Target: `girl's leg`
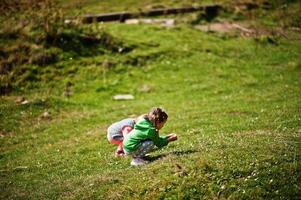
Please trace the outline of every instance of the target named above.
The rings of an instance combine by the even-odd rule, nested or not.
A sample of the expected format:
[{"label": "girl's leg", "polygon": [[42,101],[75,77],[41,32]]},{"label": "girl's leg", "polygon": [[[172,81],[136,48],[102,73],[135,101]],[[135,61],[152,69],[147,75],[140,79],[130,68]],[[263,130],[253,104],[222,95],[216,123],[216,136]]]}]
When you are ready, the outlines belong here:
[{"label": "girl's leg", "polygon": [[123,149],[123,142],[124,138],[128,135],[133,128],[129,126],[125,126],[122,130],[122,135],[118,134],[114,134],[113,136],[109,134],[108,135],[108,139],[111,144],[113,144],[118,145],[118,146],[115,153],[115,157],[125,156],[123,155],[125,155]]},{"label": "girl's leg", "polygon": [[143,159],[143,158],[145,155],[153,150],[154,146],[153,142],[150,140],[146,140],[141,143],[141,145],[135,152],[131,153],[131,155],[133,158],[131,162],[131,165],[136,166],[141,165],[143,165],[149,162]]},{"label": "girl's leg", "polygon": [[143,158],[147,153],[151,152],[154,148],[154,144],[151,140],[148,140],[141,142],[141,144],[139,148],[132,154],[133,158]]},{"label": "girl's leg", "polygon": [[112,144],[118,145],[118,146],[115,153],[115,157],[125,156],[124,155],[123,146],[123,142],[122,140],[118,140],[112,138],[111,140],[110,138],[109,142]]},{"label": "girl's leg", "polygon": [[118,153],[119,152],[123,154],[124,154],[123,149],[123,142],[124,138],[129,134],[129,132],[134,128],[127,126],[123,128],[122,131],[123,136],[115,136],[111,139],[110,143],[118,145],[116,152]]}]

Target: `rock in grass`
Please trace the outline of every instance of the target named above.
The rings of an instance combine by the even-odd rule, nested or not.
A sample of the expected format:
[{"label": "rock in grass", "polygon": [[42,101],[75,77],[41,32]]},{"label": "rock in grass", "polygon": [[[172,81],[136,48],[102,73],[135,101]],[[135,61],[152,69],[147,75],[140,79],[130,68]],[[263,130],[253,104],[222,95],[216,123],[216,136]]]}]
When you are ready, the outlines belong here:
[{"label": "rock in grass", "polygon": [[20,105],[25,105],[31,103],[29,101],[24,98],[26,97],[19,97],[15,100],[15,104],[16,103]]},{"label": "rock in grass", "polygon": [[140,23],[139,19],[129,19],[124,22],[127,24],[139,24]]},{"label": "rock in grass", "polygon": [[133,100],[134,98],[134,96],[130,94],[120,94],[113,96],[113,99],[116,100]]},{"label": "rock in grass", "polygon": [[174,26],[175,22],[175,20],[173,19],[129,19],[124,22],[127,24],[156,24],[167,27],[171,27]]},{"label": "rock in grass", "polygon": [[28,100],[23,100],[25,101],[21,102],[21,105],[25,105],[30,103],[29,102]]},{"label": "rock in grass", "polygon": [[152,91],[153,91],[153,87],[149,85],[145,85],[147,84],[144,85],[138,89],[140,92],[148,93]]},{"label": "rock in grass", "polygon": [[17,97],[17,100],[16,98],[15,103],[20,104],[24,101],[25,101],[25,97],[21,96],[22,97]]},{"label": "rock in grass", "polygon": [[49,112],[45,112],[39,117],[42,119],[46,120],[50,120],[51,118],[51,116]]}]

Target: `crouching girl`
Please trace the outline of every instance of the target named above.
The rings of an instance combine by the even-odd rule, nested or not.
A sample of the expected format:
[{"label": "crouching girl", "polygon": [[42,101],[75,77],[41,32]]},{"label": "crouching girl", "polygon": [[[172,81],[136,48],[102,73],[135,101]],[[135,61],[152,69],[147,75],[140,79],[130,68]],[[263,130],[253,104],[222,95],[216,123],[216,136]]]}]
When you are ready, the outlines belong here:
[{"label": "crouching girl", "polygon": [[131,165],[135,166],[140,165],[146,164],[148,162],[142,158],[145,156],[145,155],[153,150],[156,145],[159,148],[165,146],[170,142],[177,140],[176,134],[170,134],[163,137],[159,135],[159,130],[163,128],[167,120],[168,116],[165,111],[160,108],[153,108],[149,113],[138,118],[134,127],[130,134],[124,139],[123,144],[123,149],[125,154],[132,157]]}]

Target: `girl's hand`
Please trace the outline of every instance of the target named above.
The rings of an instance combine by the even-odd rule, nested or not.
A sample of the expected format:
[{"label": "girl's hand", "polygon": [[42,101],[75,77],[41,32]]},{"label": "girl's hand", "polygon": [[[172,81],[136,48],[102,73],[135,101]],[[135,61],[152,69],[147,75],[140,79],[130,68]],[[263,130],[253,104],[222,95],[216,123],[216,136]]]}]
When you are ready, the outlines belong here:
[{"label": "girl's hand", "polygon": [[122,133],[124,137],[124,139],[127,137],[132,130],[133,128],[129,126],[127,126],[122,129]]},{"label": "girl's hand", "polygon": [[174,133],[167,135],[167,139],[169,142],[177,140],[177,135]]}]

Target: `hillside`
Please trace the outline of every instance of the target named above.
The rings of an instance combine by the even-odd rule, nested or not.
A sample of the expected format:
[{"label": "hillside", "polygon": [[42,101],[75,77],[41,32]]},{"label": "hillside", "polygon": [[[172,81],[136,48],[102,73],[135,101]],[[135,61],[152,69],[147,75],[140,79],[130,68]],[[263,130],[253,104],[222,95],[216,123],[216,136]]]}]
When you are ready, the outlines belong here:
[{"label": "hillside", "polygon": [[[43,0],[31,7],[29,3],[20,4],[16,1],[6,1],[6,12],[1,16],[0,49],[0,150],[0,189],[0,199],[296,199],[300,198],[301,178],[301,78],[301,49],[300,16],[301,6],[298,1],[188,1],[184,4],[180,1],[124,1],[120,4],[115,1],[84,1],[59,1],[53,4]],[[156,106],[161,106],[167,110],[170,119],[159,134],[177,133],[178,141],[150,154],[151,163],[140,167],[131,167],[129,158],[119,159],[114,158],[115,146],[108,143],[105,129],[112,123],[124,118],[138,116]],[[105,12],[149,10],[155,8],[199,5],[216,2],[224,8],[213,18],[207,18],[204,12],[162,16],[145,19],[140,17],[136,21],[82,24],[80,16]],[[120,94],[133,94],[134,100],[113,100],[114,96]],[[64,23],[71,16],[78,16],[70,23]]]}]

